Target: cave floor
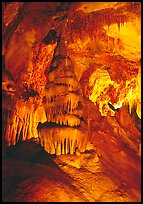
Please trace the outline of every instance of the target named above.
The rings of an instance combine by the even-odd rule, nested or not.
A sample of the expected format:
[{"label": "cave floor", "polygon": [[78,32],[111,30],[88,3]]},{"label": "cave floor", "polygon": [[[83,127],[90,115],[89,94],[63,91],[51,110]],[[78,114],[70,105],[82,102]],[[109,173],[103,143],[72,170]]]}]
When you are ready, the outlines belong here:
[{"label": "cave floor", "polygon": [[[27,145],[15,149],[5,156],[3,157],[2,164],[2,198],[3,202],[93,202],[141,202],[141,186],[140,181],[141,177],[140,172],[140,157],[134,155],[127,149],[117,154],[111,154],[107,151],[106,158],[103,153],[102,156],[96,152],[95,148],[90,148],[84,153],[77,153],[73,155],[50,156],[39,148],[35,149],[35,153],[31,147],[27,150]],[[106,151],[106,146],[102,145],[102,150]]]}]

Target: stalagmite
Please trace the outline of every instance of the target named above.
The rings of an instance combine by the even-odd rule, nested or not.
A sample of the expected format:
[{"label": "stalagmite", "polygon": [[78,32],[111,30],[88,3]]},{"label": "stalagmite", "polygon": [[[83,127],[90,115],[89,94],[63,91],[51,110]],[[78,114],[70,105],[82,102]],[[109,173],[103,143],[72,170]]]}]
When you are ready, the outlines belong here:
[{"label": "stalagmite", "polygon": [[[83,102],[83,97],[81,87],[79,82],[73,70],[73,66],[71,60],[66,56],[62,54],[60,47],[65,47],[64,42],[65,41],[61,41],[56,50],[54,58],[51,64],[51,70],[49,71],[48,78],[44,93],[45,100],[43,100],[43,105],[46,113],[47,121],[44,126],[39,129],[38,132],[41,144],[46,151],[50,153],[54,153],[58,155],[62,154],[75,153],[75,148],[79,148],[80,150],[85,150],[86,142],[83,140],[87,141],[88,134],[84,134],[80,126],[81,122],[81,118],[83,114],[83,111],[81,105]],[[53,128],[52,126],[53,122],[57,126]],[[73,128],[71,127],[79,127],[79,129]],[[82,149],[82,144],[84,147]],[[54,144],[54,147],[51,145]],[[66,53],[64,50],[64,54]],[[47,142],[48,139],[48,144]]]}]

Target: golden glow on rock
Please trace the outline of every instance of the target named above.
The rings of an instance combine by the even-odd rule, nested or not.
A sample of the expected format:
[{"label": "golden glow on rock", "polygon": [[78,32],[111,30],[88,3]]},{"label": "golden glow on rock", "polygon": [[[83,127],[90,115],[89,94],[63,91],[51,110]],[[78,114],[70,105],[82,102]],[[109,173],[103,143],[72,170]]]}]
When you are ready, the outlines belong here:
[{"label": "golden glow on rock", "polygon": [[118,24],[113,24],[108,27],[107,25],[105,26],[104,27],[105,30],[107,35],[114,38],[115,40],[115,45],[114,52],[117,54],[119,54],[128,59],[133,60],[140,60],[141,56],[141,24],[139,19],[137,18],[130,22],[125,22],[124,24],[116,25]]},{"label": "golden glow on rock", "polygon": [[86,148],[87,140],[87,133],[80,130],[81,129],[70,127],[55,127],[49,128],[45,126],[41,127],[43,128],[39,128],[39,135],[41,143],[41,145],[45,150],[46,151],[51,154],[61,155],[62,154],[66,154],[71,153],[69,154],[74,154],[76,148],[78,147],[78,148],[80,152],[84,152]]},{"label": "golden glow on rock", "polygon": [[[110,114],[112,116],[114,116],[115,112],[109,107],[108,102],[109,102],[113,105],[115,109],[122,107],[123,104],[128,104],[129,106],[129,111],[131,112],[132,107],[136,107],[136,111],[139,118],[141,118],[141,78],[140,80],[141,75],[139,71],[138,76],[126,81],[124,84],[123,80],[120,84],[112,80],[111,79],[109,74],[106,70],[99,68],[101,69],[98,69],[90,76],[89,81],[90,86],[93,87],[92,92],[89,98],[93,102],[99,106],[99,112],[100,110],[102,116],[106,116]],[[115,100],[112,99],[115,97]],[[109,87],[113,87],[112,89]]]},{"label": "golden glow on rock", "polygon": [[36,41],[36,30],[34,29],[30,30],[32,31],[26,32],[23,34],[23,38],[28,47],[32,47]]},{"label": "golden glow on rock", "polygon": [[125,5],[125,4],[124,2],[120,2],[120,4],[117,2],[82,2],[80,8],[79,6],[78,10],[82,10],[83,12],[88,13],[95,11],[98,11],[104,9],[114,8],[116,9],[121,6]]},{"label": "golden glow on rock", "polygon": [[93,86],[94,84],[92,95],[91,93],[90,97],[89,97],[91,101],[95,103],[97,102],[99,105],[99,111],[101,112],[102,116],[106,116],[108,111],[111,111],[111,115],[112,113],[114,116],[114,112],[109,108],[107,103],[109,102],[110,98],[107,94],[106,96],[104,95],[103,97],[104,90],[109,87],[109,85],[114,83],[111,79],[107,71],[101,68],[102,69],[96,69],[98,70],[91,75],[89,80],[90,86]]}]

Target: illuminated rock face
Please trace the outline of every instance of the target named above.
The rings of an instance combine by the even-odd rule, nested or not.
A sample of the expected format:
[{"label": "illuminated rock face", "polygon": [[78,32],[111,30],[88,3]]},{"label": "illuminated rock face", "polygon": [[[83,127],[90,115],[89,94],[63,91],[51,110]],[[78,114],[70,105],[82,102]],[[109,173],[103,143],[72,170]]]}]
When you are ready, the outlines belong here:
[{"label": "illuminated rock face", "polygon": [[[140,43],[141,36],[140,27],[140,21],[141,7],[139,2],[116,2],[70,3],[72,4],[58,2],[56,3],[45,2],[39,3],[34,2],[24,3],[13,2],[9,4],[3,4],[3,54],[4,62],[2,79],[3,101],[2,105],[3,109],[3,139],[8,146],[16,144],[19,140],[25,140],[33,138],[41,138],[41,144],[45,143],[44,149],[50,153],[56,152],[56,154],[73,153],[78,146],[81,151],[84,151],[89,132],[92,134],[92,131],[99,121],[101,116],[115,116],[115,112],[110,108],[109,103],[113,105],[115,109],[129,105],[129,110],[132,114],[132,108],[136,109],[137,116],[141,119],[141,97],[140,60],[141,56]],[[94,113],[88,115],[90,107],[84,102],[87,97],[95,104],[99,111],[96,117]],[[59,52],[59,57],[54,52],[58,45],[59,38],[64,37],[65,44]],[[39,123],[44,123],[45,126],[38,132],[37,128]],[[59,126],[49,128],[47,124],[55,123]],[[53,147],[49,141],[47,143],[48,138],[53,143],[59,144]],[[70,135],[65,134],[66,128]],[[59,129],[59,135],[56,133]]]},{"label": "illuminated rock face", "polygon": [[43,100],[43,104],[46,114],[47,120],[47,124],[45,124],[44,129],[41,126],[39,130],[39,135],[41,144],[48,153],[54,154],[56,153],[57,155],[71,153],[69,154],[73,154],[77,147],[81,152],[85,151],[87,139],[88,139],[88,130],[85,128],[87,124],[83,117],[83,99],[81,87],[75,74],[73,70],[73,65],[71,61],[68,56],[64,56],[63,53],[65,54],[66,48],[63,51],[64,43],[61,41],[56,50],[55,55],[51,64],[50,70],[48,76],[48,81],[46,85],[45,91],[45,95]]},{"label": "illuminated rock face", "polygon": [[[51,45],[47,45],[43,43],[38,43],[34,48],[28,59],[27,64],[20,73],[16,72],[11,71],[12,78],[9,81],[9,75],[7,75],[8,71],[3,70],[4,74],[3,81],[3,115],[4,119],[3,126],[3,137],[5,141],[7,146],[14,145],[18,142],[19,139],[24,141],[25,140],[33,138],[38,138],[37,127],[39,122],[45,122],[46,118],[45,111],[42,105],[43,91],[45,87],[46,81],[46,77],[44,71],[49,68],[51,57],[49,57],[53,55],[53,47],[55,47],[55,44]],[[36,52],[40,51],[40,55]]]},{"label": "illuminated rock face", "polygon": [[41,145],[45,150],[46,151],[51,154],[61,155],[62,154],[71,154],[75,153],[76,149],[78,148],[80,152],[84,152],[86,148],[87,140],[87,135],[88,137],[86,130],[81,129],[83,128],[72,127],[68,126],[69,127],[64,127],[60,126],[54,127],[54,124],[51,128],[49,125],[45,126],[43,125],[39,131],[39,135],[41,143]]}]

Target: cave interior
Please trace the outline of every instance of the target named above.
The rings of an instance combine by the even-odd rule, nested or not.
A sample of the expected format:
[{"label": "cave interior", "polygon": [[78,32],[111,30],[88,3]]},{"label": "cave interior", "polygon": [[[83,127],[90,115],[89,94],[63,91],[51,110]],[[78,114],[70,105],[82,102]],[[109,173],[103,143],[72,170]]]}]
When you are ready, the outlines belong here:
[{"label": "cave interior", "polygon": [[2,2],[2,202],[109,202],[141,202],[141,2]]}]

